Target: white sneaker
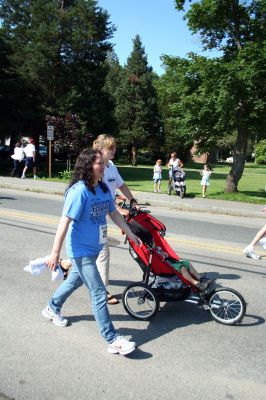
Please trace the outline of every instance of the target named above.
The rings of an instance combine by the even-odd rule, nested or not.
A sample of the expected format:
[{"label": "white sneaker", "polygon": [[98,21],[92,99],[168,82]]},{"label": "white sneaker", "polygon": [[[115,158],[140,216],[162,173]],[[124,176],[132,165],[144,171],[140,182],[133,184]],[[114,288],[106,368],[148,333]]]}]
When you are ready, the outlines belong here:
[{"label": "white sneaker", "polygon": [[34,175],[34,179],[38,179],[40,178],[36,175]]},{"label": "white sneaker", "polygon": [[135,350],[136,344],[135,342],[131,342],[126,339],[122,336],[118,336],[112,343],[108,345],[108,352],[113,354],[117,354],[118,353],[122,355],[126,355],[130,353]]},{"label": "white sneaker", "polygon": [[21,177],[21,179],[25,179],[26,178],[23,174]]},{"label": "white sneaker", "polygon": [[263,246],[264,249],[266,249],[266,237],[263,237],[263,238],[259,240],[259,244]]},{"label": "white sneaker", "polygon": [[246,256],[247,257],[251,258],[255,260],[257,260],[261,259],[261,257],[255,253],[253,249],[251,247],[247,246],[243,251],[243,252]]},{"label": "white sneaker", "polygon": [[65,327],[68,325],[68,321],[63,315],[55,313],[47,306],[46,308],[42,310],[42,315],[46,318],[50,320],[56,325],[60,327]]}]

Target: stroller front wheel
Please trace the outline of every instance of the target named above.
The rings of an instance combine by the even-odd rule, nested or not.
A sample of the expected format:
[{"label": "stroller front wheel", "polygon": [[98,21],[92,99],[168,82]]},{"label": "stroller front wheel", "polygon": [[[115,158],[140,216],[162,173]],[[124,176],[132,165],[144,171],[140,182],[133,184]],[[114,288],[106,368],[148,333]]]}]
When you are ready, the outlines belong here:
[{"label": "stroller front wheel", "polygon": [[219,288],[210,296],[209,301],[209,310],[214,320],[221,324],[230,325],[234,325],[242,320],[245,314],[246,310],[246,303],[243,297],[236,291],[232,289],[226,288]]},{"label": "stroller front wheel", "polygon": [[157,296],[154,291],[142,282],[139,282],[130,284],[123,292],[122,299],[123,305],[128,314],[132,316],[134,319],[143,320],[149,320],[158,312],[160,303]]},{"label": "stroller front wheel", "polygon": [[180,189],[180,198],[183,199],[185,195],[185,191],[186,191],[184,186],[181,186]]}]

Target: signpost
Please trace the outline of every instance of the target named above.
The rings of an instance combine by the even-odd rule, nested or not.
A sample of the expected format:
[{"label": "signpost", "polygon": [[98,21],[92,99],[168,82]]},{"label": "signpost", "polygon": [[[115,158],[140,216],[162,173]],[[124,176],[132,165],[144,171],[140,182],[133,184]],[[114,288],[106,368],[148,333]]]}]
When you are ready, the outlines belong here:
[{"label": "signpost", "polygon": [[49,143],[49,150],[48,154],[49,162],[49,178],[51,178],[51,167],[52,151],[51,143],[53,139],[54,141],[54,126],[52,125],[47,125],[47,139]]}]

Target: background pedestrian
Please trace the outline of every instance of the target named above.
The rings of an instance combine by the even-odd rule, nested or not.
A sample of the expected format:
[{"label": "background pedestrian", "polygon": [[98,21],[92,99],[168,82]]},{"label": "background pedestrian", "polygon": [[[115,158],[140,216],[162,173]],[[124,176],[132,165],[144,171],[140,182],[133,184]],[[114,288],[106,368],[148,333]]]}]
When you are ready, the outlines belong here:
[{"label": "background pedestrian", "polygon": [[11,173],[11,176],[15,176],[19,177],[21,175],[22,165],[23,167],[23,162],[22,162],[25,156],[24,154],[22,141],[19,141],[15,144],[14,153],[11,157],[13,160],[14,165],[13,169]]},{"label": "background pedestrian", "polygon": [[[266,223],[257,233],[253,239],[250,243],[243,251],[246,256],[253,259],[262,259],[260,258],[262,257],[255,253],[254,249],[257,243],[261,244],[264,248],[265,250],[266,248]],[[265,213],[266,213],[266,206],[265,206],[262,211]]]},{"label": "background pedestrian", "polygon": [[212,171],[210,166],[208,165],[210,164],[205,164],[202,171],[200,171],[200,173],[202,177],[201,181],[202,189],[202,197],[204,198],[206,197],[207,187],[208,185],[209,187],[209,179],[211,175]]},{"label": "background pedestrian", "polygon": [[36,173],[36,155],[35,142],[33,138],[29,138],[29,143],[25,146],[24,151],[24,152],[26,156],[25,166],[23,170],[23,172],[21,178],[24,179],[26,178],[26,172],[28,168],[32,168],[34,177],[34,179],[37,179],[38,177]]},{"label": "background pedestrian", "polygon": [[171,153],[171,156],[167,164],[167,166],[169,170],[169,182],[170,184],[173,176],[173,170],[178,168],[178,167],[182,168],[183,167],[183,163],[179,158],[178,160],[176,152],[172,152],[174,153]]},{"label": "background pedestrian", "polygon": [[153,170],[154,189],[154,192],[160,192],[161,183],[162,177],[162,160],[160,159],[158,159],[155,164]]}]

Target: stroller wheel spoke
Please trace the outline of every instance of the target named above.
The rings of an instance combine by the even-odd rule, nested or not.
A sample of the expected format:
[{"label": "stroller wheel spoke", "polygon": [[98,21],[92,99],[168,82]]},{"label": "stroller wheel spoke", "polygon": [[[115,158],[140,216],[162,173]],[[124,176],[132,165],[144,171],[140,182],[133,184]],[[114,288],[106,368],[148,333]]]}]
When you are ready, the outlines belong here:
[{"label": "stroller wheel spoke", "polygon": [[151,289],[146,285],[141,282],[140,283],[130,284],[125,290],[123,294],[123,304],[126,310],[133,318],[141,320],[148,320],[152,318],[157,312],[159,308],[159,302],[155,294],[152,289]]},{"label": "stroller wheel spoke", "polygon": [[217,289],[211,297],[210,296],[209,302],[210,312],[212,316],[217,322],[228,325],[233,325],[240,321],[243,317],[245,313],[246,309],[246,304],[242,296],[236,291],[232,289],[224,288],[226,289]]}]

